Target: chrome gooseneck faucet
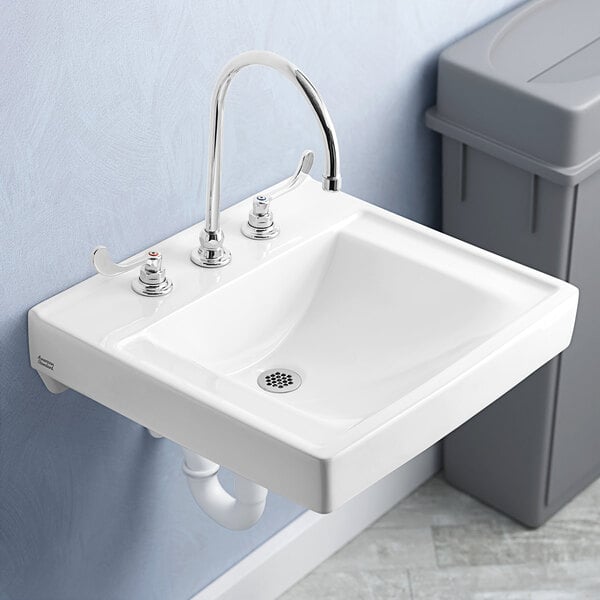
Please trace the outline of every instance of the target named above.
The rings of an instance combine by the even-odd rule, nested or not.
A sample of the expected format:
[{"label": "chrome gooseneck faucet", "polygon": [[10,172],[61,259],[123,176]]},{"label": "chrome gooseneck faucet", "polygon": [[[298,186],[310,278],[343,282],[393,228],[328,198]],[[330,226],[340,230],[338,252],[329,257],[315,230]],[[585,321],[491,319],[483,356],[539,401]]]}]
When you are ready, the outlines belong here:
[{"label": "chrome gooseneck faucet", "polygon": [[339,165],[339,152],[336,134],[329,114],[320,96],[308,78],[293,64],[274,53],[263,51],[251,51],[239,55],[226,65],[218,80],[212,99],[208,159],[208,178],[205,227],[200,236],[200,246],[192,251],[191,260],[196,264],[203,267],[220,267],[229,263],[232,255],[223,244],[223,233],[220,227],[220,194],[223,110],[226,94],[234,75],[246,66],[261,65],[275,69],[295,84],[306,98],[313,110],[321,128],[325,147],[325,162],[323,180],[323,189],[327,191],[336,191],[341,189],[341,179]]}]

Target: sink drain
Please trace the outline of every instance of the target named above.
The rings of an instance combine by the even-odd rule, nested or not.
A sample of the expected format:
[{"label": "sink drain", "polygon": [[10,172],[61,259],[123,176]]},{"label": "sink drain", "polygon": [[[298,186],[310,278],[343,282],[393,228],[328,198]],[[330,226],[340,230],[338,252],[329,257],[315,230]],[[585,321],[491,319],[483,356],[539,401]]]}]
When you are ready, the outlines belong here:
[{"label": "sink drain", "polygon": [[258,384],[263,390],[274,393],[285,393],[297,390],[302,385],[302,378],[297,372],[287,369],[269,369],[260,374],[257,380]]}]

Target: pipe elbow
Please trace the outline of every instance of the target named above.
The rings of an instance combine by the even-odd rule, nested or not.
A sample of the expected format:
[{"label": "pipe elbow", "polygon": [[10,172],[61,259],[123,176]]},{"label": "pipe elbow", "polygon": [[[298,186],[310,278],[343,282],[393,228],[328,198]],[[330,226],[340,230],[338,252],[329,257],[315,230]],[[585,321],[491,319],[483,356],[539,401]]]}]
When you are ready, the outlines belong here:
[{"label": "pipe elbow", "polygon": [[184,456],[183,471],[186,476],[189,488],[198,506],[211,518],[224,527],[234,530],[243,530],[253,526],[261,517],[266,506],[267,489],[239,475],[235,475],[233,495],[229,494],[222,486],[218,478],[219,465],[184,448]]}]

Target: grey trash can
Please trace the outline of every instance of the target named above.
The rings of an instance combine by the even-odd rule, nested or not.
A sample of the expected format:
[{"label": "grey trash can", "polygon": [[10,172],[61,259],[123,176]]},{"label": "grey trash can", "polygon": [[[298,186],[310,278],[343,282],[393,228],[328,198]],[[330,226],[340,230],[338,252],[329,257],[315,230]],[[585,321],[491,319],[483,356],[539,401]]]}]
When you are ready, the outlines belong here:
[{"label": "grey trash can", "polygon": [[538,0],[524,5],[450,47],[439,57],[438,104],[427,112],[426,125],[442,134],[443,186],[443,231],[456,237],[569,281],[581,289],[580,308],[571,347],[446,438],[444,445],[445,476],[450,483],[533,528],[541,524],[600,474],[600,0]]}]

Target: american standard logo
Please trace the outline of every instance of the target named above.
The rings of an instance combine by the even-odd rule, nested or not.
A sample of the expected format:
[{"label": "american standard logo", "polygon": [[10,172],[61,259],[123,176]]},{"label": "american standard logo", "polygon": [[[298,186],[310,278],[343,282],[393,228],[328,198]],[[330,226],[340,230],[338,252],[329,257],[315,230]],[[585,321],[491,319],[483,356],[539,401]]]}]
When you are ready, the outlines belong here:
[{"label": "american standard logo", "polygon": [[51,370],[54,370],[54,363],[51,361],[42,357],[41,355],[38,355],[37,359],[37,363]]}]

